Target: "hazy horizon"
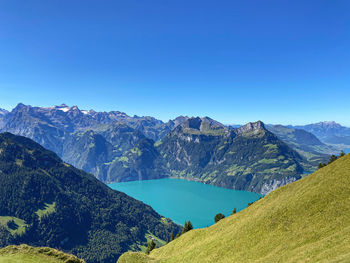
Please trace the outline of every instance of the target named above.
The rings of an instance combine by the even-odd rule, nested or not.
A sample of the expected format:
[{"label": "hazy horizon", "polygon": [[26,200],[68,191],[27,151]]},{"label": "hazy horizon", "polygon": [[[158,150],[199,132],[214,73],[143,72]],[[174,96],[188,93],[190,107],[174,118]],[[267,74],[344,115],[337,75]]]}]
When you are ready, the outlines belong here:
[{"label": "hazy horizon", "polygon": [[[127,112],[122,111],[118,109],[114,109],[109,111],[119,111],[125,113],[130,116],[132,117],[136,115],[136,116],[141,117],[153,117],[164,122],[168,121],[173,120],[177,117],[181,116],[188,117],[208,117],[217,121],[225,125],[243,125],[249,122],[253,122],[260,121],[267,125],[288,125],[299,126],[310,124],[315,124],[321,122],[333,122],[333,120],[324,120],[316,121],[308,123],[279,123],[267,122],[261,119],[252,120],[248,120],[242,123],[237,122],[233,121],[228,123],[220,121],[220,119],[216,119],[210,116],[204,115],[178,115],[168,119],[161,119],[154,116],[141,114],[130,114]],[[43,106],[39,105],[35,105],[27,104],[22,102],[18,102],[14,107],[10,108],[5,108],[0,105],[0,109],[4,109],[10,112],[20,103],[24,103],[23,104],[28,106],[37,107],[48,108],[58,106],[65,104],[69,107],[72,107],[77,106],[81,111],[85,110],[88,111],[93,110],[99,112],[98,110],[91,108],[82,108],[78,106],[80,105],[69,105],[65,103],[61,103],[54,105],[47,105]],[[344,123],[335,122],[345,127],[349,127],[348,126],[343,124]],[[109,112],[105,110],[101,110],[101,112],[106,111],[104,112]]]}]

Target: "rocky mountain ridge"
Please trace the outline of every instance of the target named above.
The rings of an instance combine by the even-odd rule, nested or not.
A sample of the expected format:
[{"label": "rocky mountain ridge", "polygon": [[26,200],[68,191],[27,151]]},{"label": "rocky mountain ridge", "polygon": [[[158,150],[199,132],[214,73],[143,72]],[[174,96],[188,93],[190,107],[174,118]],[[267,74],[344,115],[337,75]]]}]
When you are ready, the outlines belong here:
[{"label": "rocky mountain ridge", "polygon": [[[22,104],[18,104],[12,111],[4,115],[3,120],[2,130],[31,138],[45,147],[57,153],[64,161],[93,174],[103,182],[110,182],[151,179],[167,177],[179,177],[236,189],[262,192],[266,192],[278,185],[298,179],[308,161],[279,140],[276,136],[269,132],[261,121],[244,125],[237,128],[226,126],[208,117],[196,117],[180,116],[165,123],[152,117],[129,116],[121,111],[101,112],[81,110],[76,106],[70,107],[64,104],[52,107],[34,107]],[[294,144],[289,144],[293,149],[297,149]],[[267,180],[260,180],[264,176]]]}]

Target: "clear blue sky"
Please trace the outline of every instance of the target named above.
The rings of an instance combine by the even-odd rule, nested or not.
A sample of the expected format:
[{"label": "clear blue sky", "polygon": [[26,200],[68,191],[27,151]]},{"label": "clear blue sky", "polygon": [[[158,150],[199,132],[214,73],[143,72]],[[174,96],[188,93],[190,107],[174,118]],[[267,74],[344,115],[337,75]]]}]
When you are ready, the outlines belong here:
[{"label": "clear blue sky", "polygon": [[247,0],[243,1],[141,0],[114,1],[64,0],[34,0],[28,1],[0,0],[0,108],[12,109],[18,102],[39,106],[47,106],[61,104],[78,105],[81,109],[110,110],[120,110],[132,115],[150,115],[165,120],[181,115],[198,116],[209,116],[224,123],[243,123],[260,119],[268,123],[299,124],[328,120],[334,120],[350,127],[350,0]]}]

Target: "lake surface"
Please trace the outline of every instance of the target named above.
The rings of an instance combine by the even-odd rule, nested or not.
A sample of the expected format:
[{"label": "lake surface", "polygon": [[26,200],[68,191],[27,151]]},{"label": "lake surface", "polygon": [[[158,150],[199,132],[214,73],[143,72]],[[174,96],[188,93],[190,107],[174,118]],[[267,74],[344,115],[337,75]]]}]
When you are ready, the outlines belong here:
[{"label": "lake surface", "polygon": [[346,154],[350,153],[350,148],[345,148],[344,151]]},{"label": "lake surface", "polygon": [[137,181],[116,183],[108,184],[111,188],[125,193],[151,206],[156,211],[163,216],[171,219],[177,223],[183,225],[185,221],[190,220],[195,228],[201,228],[214,223],[214,218],[217,213],[222,213],[226,216],[230,215],[234,207],[239,211],[247,207],[248,203],[258,200],[261,195],[252,192],[232,190],[205,184],[198,182],[190,181],[179,179],[171,179],[168,178],[164,179]]}]

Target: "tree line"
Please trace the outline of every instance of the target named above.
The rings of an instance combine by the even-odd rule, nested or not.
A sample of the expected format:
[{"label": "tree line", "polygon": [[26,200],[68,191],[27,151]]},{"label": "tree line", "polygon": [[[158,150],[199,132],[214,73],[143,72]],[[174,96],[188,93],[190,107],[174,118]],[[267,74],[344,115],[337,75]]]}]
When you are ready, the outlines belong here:
[{"label": "tree line", "polygon": [[323,168],[324,167],[338,159],[346,155],[344,152],[345,151],[341,151],[340,155],[339,156],[333,155],[332,154],[328,162],[329,163],[319,163],[318,168],[319,169]]}]

